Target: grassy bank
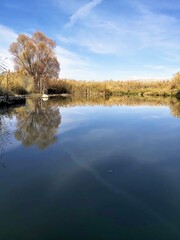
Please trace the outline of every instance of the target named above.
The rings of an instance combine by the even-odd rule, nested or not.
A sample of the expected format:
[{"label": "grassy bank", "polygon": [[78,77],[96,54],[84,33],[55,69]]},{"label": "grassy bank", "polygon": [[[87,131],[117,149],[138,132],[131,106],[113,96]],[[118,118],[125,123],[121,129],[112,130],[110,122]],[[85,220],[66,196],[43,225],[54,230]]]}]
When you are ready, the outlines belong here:
[{"label": "grassy bank", "polygon": [[[81,81],[65,79],[51,80],[47,81],[46,88],[46,93],[51,94],[70,94],[74,96],[90,97],[93,96],[111,96],[109,95],[117,96],[128,95],[151,96],[169,96],[180,97],[180,75],[178,72],[171,80],[157,81],[114,81],[112,80],[99,82],[97,81]],[[8,92],[9,95],[16,95],[33,94],[33,80],[27,75],[21,72],[12,72],[4,75],[0,75],[0,95],[4,95]]]},{"label": "grassy bank", "polygon": [[172,88],[172,81],[158,81],[154,82],[146,81],[106,81],[100,82],[88,81],[90,82],[84,81],[79,81],[64,79],[66,80],[52,81],[50,83],[48,89],[48,93],[52,94],[69,93],[76,96],[80,95],[81,96],[87,96],[99,95],[106,96],[111,95],[118,96],[125,95],[156,96],[176,96],[178,92],[178,88]]}]

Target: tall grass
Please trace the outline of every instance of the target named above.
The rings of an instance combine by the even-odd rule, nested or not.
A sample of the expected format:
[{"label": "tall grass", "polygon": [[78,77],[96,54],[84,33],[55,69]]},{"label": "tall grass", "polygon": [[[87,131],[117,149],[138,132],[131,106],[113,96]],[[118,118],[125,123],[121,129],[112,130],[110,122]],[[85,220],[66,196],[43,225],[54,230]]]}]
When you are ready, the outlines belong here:
[{"label": "tall grass", "polygon": [[8,94],[12,94],[23,95],[28,93],[32,93],[33,91],[32,79],[27,75],[22,72],[12,72],[8,71],[0,75],[0,94],[3,95],[8,92]]},{"label": "tall grass", "polygon": [[172,81],[158,81],[154,82],[146,81],[112,81],[114,80],[100,82],[88,81],[80,81],[64,79],[60,79],[62,80],[50,81],[48,89],[48,93],[53,94],[69,93],[73,95],[87,96],[100,95],[104,96],[113,95],[138,95],[145,96],[149,95],[158,96],[167,96],[176,95],[177,91],[177,89],[172,89]]},{"label": "tall grass", "polygon": [[[97,81],[82,81],[66,79],[49,80],[46,89],[46,93],[51,94],[70,94],[74,96],[81,96],[85,97],[98,96],[108,96],[112,95],[116,96],[123,95],[129,95],[152,96],[175,96],[180,97],[180,73],[176,73],[172,79],[173,80],[157,81],[114,81],[112,80],[99,82]],[[6,74],[0,74],[0,94],[2,95],[8,91],[12,94],[28,94],[33,93],[33,82],[32,78],[22,72],[6,72]]]}]

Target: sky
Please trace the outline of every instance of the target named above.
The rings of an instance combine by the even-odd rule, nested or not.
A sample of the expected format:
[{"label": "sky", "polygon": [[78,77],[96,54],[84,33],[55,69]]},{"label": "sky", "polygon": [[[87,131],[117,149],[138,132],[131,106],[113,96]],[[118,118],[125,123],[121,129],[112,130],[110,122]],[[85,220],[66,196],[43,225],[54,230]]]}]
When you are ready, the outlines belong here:
[{"label": "sky", "polygon": [[22,33],[31,35],[34,31],[40,31],[50,38],[56,41],[57,46],[55,51],[61,66],[61,70],[60,77],[81,80],[111,80],[160,79],[170,79],[176,72],[180,71],[180,0],[74,0],[0,0],[0,56],[5,59],[10,69],[13,68],[12,58],[8,50],[11,43],[16,40],[18,34]]}]

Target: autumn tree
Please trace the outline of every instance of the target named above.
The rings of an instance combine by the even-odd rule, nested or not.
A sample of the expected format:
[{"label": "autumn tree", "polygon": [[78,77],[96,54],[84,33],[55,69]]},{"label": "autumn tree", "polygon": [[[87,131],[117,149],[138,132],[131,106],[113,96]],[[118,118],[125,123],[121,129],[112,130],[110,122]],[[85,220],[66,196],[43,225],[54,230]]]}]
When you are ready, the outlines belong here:
[{"label": "autumn tree", "polygon": [[59,74],[60,70],[60,65],[55,55],[54,50],[56,46],[55,42],[47,37],[41,32],[35,32],[31,37],[24,34],[20,34],[15,42],[10,45],[10,51],[14,57],[13,59],[14,61],[16,70],[23,71],[27,73],[33,78],[34,84],[34,91],[37,93],[43,93],[47,84],[49,79],[57,78]]}]

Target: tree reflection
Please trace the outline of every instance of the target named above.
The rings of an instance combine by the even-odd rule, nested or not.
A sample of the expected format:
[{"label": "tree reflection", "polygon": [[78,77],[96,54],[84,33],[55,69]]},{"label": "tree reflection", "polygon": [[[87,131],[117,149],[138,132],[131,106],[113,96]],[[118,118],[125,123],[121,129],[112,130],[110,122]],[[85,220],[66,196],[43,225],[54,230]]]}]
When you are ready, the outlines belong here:
[{"label": "tree reflection", "polygon": [[[53,98],[47,102],[43,102],[42,99],[27,99],[26,103],[26,107],[21,107],[13,111],[17,118],[17,128],[15,132],[15,136],[17,140],[21,141],[24,146],[30,146],[35,145],[40,148],[45,148],[51,144],[55,143],[57,139],[56,133],[59,126],[61,122],[61,118],[60,113],[58,107],[61,106],[71,107],[78,106],[95,106],[99,105],[108,106],[120,106],[124,105],[131,106],[139,106],[143,105],[154,106],[169,106],[171,110],[172,115],[180,118],[180,103],[177,99],[173,98],[147,97],[132,97],[124,96],[122,97],[116,97],[92,99],[88,99],[58,98]],[[1,136],[4,135],[0,132]],[[0,141],[3,142],[1,139],[0,137]]]},{"label": "tree reflection", "polygon": [[43,102],[42,99],[30,99],[28,100],[27,101],[26,108],[21,108],[21,110],[17,112],[17,118],[18,122],[17,124],[17,128],[15,132],[15,136],[17,140],[21,141],[24,146],[28,146],[35,145],[39,148],[43,149],[50,145],[51,144],[55,143],[57,139],[56,133],[60,123],[61,123],[61,118],[60,113],[58,107],[49,107],[47,102]]},{"label": "tree reflection", "polygon": [[175,100],[177,101],[175,101],[171,100],[169,105],[171,112],[172,115],[178,118],[180,118],[180,101]]},{"label": "tree reflection", "polygon": [[8,128],[8,118],[9,120],[11,116],[10,115],[10,111],[9,113],[8,109],[4,108],[5,109],[0,109],[0,157],[1,161],[0,162],[0,166],[5,167],[5,164],[3,160],[2,159],[5,148],[10,142],[10,132]]}]

